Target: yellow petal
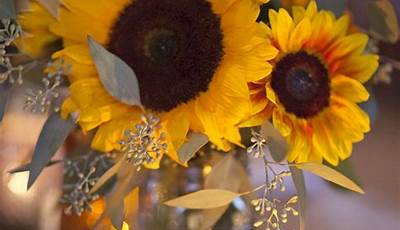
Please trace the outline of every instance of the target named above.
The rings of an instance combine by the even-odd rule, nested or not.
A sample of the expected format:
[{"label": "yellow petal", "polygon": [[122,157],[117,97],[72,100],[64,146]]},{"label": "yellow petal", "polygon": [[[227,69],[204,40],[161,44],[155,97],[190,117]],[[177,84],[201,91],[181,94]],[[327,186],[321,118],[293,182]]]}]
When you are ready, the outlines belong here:
[{"label": "yellow petal", "polygon": [[358,56],[349,58],[340,63],[340,65],[337,71],[339,73],[340,73],[364,83],[370,79],[376,71],[379,65],[379,55],[368,54],[366,55]]},{"label": "yellow petal", "polygon": [[302,129],[294,124],[292,125],[294,126],[293,131],[292,131],[287,139],[288,142],[290,147],[288,152],[287,159],[289,162],[293,162],[300,157],[300,155],[306,156],[308,157],[310,150],[310,146],[308,138],[304,133]]},{"label": "yellow petal", "polygon": [[93,20],[100,21],[105,24],[109,25],[114,22],[115,18],[117,17],[121,10],[123,10],[126,5],[132,1],[130,0],[115,0],[111,1],[107,0],[87,0],[83,1],[79,0],[63,0],[62,2],[64,6],[74,13],[78,15],[82,15],[86,17],[91,17]]},{"label": "yellow petal", "polygon": [[313,0],[312,0],[307,7],[305,15],[308,17],[312,19],[317,13],[318,11],[317,5],[315,1]]},{"label": "yellow petal", "polygon": [[332,141],[329,132],[322,121],[315,119],[313,121],[314,133],[312,138],[313,142],[313,145],[318,154],[322,155],[325,160],[329,163],[335,166],[336,165],[338,164],[339,160],[336,147]]},{"label": "yellow petal", "polygon": [[232,125],[233,126],[227,126],[224,131],[223,134],[224,134],[224,138],[229,141],[229,142],[237,145],[238,146],[244,147],[242,143],[241,145],[241,136],[239,130],[239,128]]},{"label": "yellow petal", "polygon": [[368,114],[367,114],[354,103],[338,97],[332,96],[332,101],[333,105],[332,107],[335,111],[336,116],[340,117],[348,126],[348,128],[352,128],[353,132],[358,132],[365,133],[370,131],[370,126]]},{"label": "yellow petal", "polygon": [[239,1],[237,0],[210,0],[211,3],[212,1],[212,7],[215,13],[221,14],[225,13],[228,9],[230,7],[231,7],[234,2]]},{"label": "yellow petal", "polygon": [[288,48],[291,52],[296,52],[300,50],[305,42],[308,40],[311,34],[311,23],[309,19],[308,18],[304,18],[304,19],[300,21],[291,34],[289,43]]},{"label": "yellow petal", "polygon": [[290,35],[294,27],[294,24],[292,19],[286,10],[282,9],[280,9],[277,16],[277,27],[276,32],[277,30],[277,36],[276,38],[280,48],[283,52],[288,52],[289,35]]},{"label": "yellow petal", "polygon": [[331,114],[327,113],[322,119],[324,120],[322,120],[325,125],[325,129],[330,131],[329,132],[329,136],[331,141],[331,145],[335,145],[337,152],[337,154],[341,160],[343,160],[347,158],[351,153],[351,149],[347,147],[350,145],[346,144],[349,143],[351,144],[352,141],[346,137],[345,132],[338,127],[340,127],[337,123],[333,121]]},{"label": "yellow petal", "polygon": [[221,25],[224,31],[228,31],[233,28],[238,27],[248,27],[251,23],[255,22],[259,14],[260,10],[260,5],[257,1],[251,0],[238,0],[232,4],[228,11],[223,14],[221,18]]},{"label": "yellow petal", "polygon": [[275,127],[279,130],[281,134],[285,137],[289,136],[292,131],[292,128],[289,120],[287,119],[285,119],[284,115],[277,109],[275,109],[272,115],[272,120]]},{"label": "yellow petal", "polygon": [[86,44],[87,40],[87,36],[90,35],[97,41],[102,44],[105,44],[108,38],[109,28],[105,28],[106,25],[102,24],[101,22],[97,22],[89,18],[79,17],[65,8],[61,8],[59,12],[60,12],[60,17],[59,21],[51,24],[49,28],[51,32],[59,36],[73,41],[82,44]]},{"label": "yellow petal", "polygon": [[269,99],[272,103],[277,104],[277,97],[274,91],[270,86],[268,83],[266,86],[266,90],[268,101]]},{"label": "yellow petal", "polygon": [[305,16],[306,9],[305,11],[304,7],[296,6],[295,5],[292,9],[293,18],[295,23],[298,24]]},{"label": "yellow petal", "polygon": [[310,41],[306,45],[311,49],[316,50],[322,52],[326,49],[326,46],[330,43],[333,38],[331,34],[332,33],[333,21],[330,15],[325,11],[323,11],[316,14],[312,21],[312,33],[310,37]]},{"label": "yellow petal", "polygon": [[346,35],[349,29],[350,22],[350,18],[349,15],[344,15],[334,22],[333,28],[332,32],[334,33],[334,37],[339,38],[337,37],[342,37]]},{"label": "yellow petal", "polygon": [[182,115],[184,114],[177,114],[174,116],[169,118],[166,122],[166,127],[168,135],[175,149],[179,149],[185,141],[186,139],[187,134],[189,131],[189,123],[187,119]]},{"label": "yellow petal", "polygon": [[65,119],[67,119],[69,117],[70,113],[78,111],[78,107],[75,103],[71,98],[72,97],[69,97],[64,100],[64,101],[61,108],[61,116]]},{"label": "yellow petal", "polygon": [[118,146],[119,141],[123,138],[123,132],[127,129],[132,125],[128,120],[124,120],[127,121],[124,123],[121,119],[119,122],[115,121],[109,122],[100,126],[96,133],[96,134],[91,144],[91,147],[96,150],[103,152],[109,152],[117,148]]},{"label": "yellow petal", "polygon": [[278,35],[277,34],[278,24],[277,26],[278,17],[278,13],[273,9],[269,9],[268,14],[269,21],[271,29],[272,37],[273,39],[277,40]]},{"label": "yellow petal", "polygon": [[66,47],[62,50],[57,52],[52,55],[53,58],[59,58],[63,56],[66,56],[77,62],[87,65],[93,65],[93,62],[87,45],[73,45]]},{"label": "yellow petal", "polygon": [[352,34],[341,38],[328,48],[325,55],[329,62],[331,63],[334,61],[339,60],[347,56],[356,56],[362,54],[367,44],[368,40],[368,36],[364,34],[358,33],[354,34]]},{"label": "yellow petal", "polygon": [[211,142],[215,144],[219,147],[222,148],[224,145],[221,140],[222,134],[219,128],[220,124],[219,125],[215,112],[214,114],[208,110],[206,106],[202,105],[203,104],[198,101],[196,104],[195,109],[196,114],[203,126],[205,131],[204,132],[209,138]]},{"label": "yellow petal", "polygon": [[332,78],[331,88],[333,93],[353,102],[358,103],[360,103],[368,100],[369,96],[368,92],[362,84],[358,81],[348,77],[341,75],[337,75]]}]

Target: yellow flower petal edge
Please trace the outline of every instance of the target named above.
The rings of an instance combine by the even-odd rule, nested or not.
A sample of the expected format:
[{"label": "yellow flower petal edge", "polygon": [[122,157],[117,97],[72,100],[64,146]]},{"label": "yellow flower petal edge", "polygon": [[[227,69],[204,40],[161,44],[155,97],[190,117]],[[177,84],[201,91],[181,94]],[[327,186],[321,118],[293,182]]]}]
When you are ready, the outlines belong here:
[{"label": "yellow flower petal edge", "polygon": [[52,48],[51,46],[55,44],[59,39],[56,35],[50,32],[49,27],[50,24],[57,20],[39,3],[35,0],[29,1],[27,10],[19,15],[17,19],[19,23],[23,29],[24,33],[20,38],[16,40],[16,44],[21,51],[29,55],[34,58],[39,58],[43,57],[48,54],[48,50]]}]

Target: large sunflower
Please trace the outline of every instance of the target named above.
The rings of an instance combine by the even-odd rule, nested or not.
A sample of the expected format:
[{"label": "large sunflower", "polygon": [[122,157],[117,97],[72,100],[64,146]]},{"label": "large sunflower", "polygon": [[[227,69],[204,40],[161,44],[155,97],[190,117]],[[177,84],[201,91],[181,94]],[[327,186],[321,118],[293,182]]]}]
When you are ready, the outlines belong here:
[{"label": "large sunflower", "polygon": [[[142,112],[139,108],[121,103],[108,94],[100,81],[88,48],[87,37],[89,35],[128,64],[135,72],[138,78],[142,102],[146,110],[158,114],[169,143],[168,153],[173,159],[178,160],[176,150],[185,142],[189,131],[201,132],[207,135],[211,142],[223,150],[229,150],[231,143],[240,144],[240,135],[235,125],[250,113],[249,91],[246,82],[270,74],[272,67],[266,62],[275,57],[278,51],[265,40],[264,29],[255,21],[259,14],[260,4],[265,0],[104,0],[64,0],[59,12],[59,20],[49,25],[50,31],[62,39],[64,48],[60,51],[53,54],[53,58],[62,58],[72,66],[70,78],[70,97],[65,101],[61,112],[65,116],[72,112],[78,111],[80,115],[78,121],[83,130],[87,131],[98,128],[92,144],[92,148],[106,152],[118,148],[118,141],[122,138],[123,131],[139,120]],[[39,17],[30,20],[41,20]]]},{"label": "large sunflower", "polygon": [[368,40],[366,35],[359,33],[349,34],[349,16],[343,16],[336,19],[332,12],[324,11],[318,11],[316,3],[312,1],[307,8],[299,7],[293,7],[293,18],[283,8],[278,11],[269,10],[269,17],[270,27],[266,27],[272,43],[281,52],[274,61],[274,68],[272,74],[259,81],[250,82],[251,96],[255,115],[243,125],[248,126],[257,125],[271,117],[274,125],[286,138],[290,146],[288,160],[292,162],[320,162],[324,160],[333,165],[337,165],[339,161],[348,158],[352,151],[352,144],[362,140],[365,134],[370,129],[368,115],[358,107],[357,103],[367,101],[369,94],[362,84],[370,78],[377,68],[378,64],[378,56],[364,53]]}]

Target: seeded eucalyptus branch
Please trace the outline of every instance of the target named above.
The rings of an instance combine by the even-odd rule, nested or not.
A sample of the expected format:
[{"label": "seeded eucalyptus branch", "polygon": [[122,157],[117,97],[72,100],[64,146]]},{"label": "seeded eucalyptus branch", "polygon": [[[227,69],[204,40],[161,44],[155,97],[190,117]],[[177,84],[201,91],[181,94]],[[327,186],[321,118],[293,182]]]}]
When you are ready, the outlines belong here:
[{"label": "seeded eucalyptus branch", "polygon": [[59,59],[48,63],[47,68],[48,72],[46,76],[42,80],[42,87],[38,89],[33,89],[31,88],[27,89],[25,96],[24,109],[34,113],[38,112],[43,113],[53,110],[55,112],[59,112],[60,107],[58,100],[60,97],[61,86],[63,82],[63,76],[68,75],[71,66],[66,65],[63,59]]},{"label": "seeded eucalyptus branch", "polygon": [[[275,197],[274,192],[279,189],[280,192],[286,192],[285,181],[285,177],[291,177],[292,175],[290,171],[285,171],[277,172],[271,165],[267,158],[265,151],[267,147],[267,141],[262,134],[252,131],[251,141],[253,144],[246,150],[250,155],[256,158],[263,160],[265,172],[265,185],[263,197],[252,200],[251,203],[256,211],[262,219],[259,220],[253,223],[254,228],[258,228],[265,226],[265,230],[281,230],[282,225],[288,223],[289,214],[298,217],[299,213],[295,208],[298,202],[298,196],[296,195],[292,196],[288,201],[283,201]],[[273,178],[270,181],[269,173],[272,173]]]},{"label": "seeded eucalyptus branch", "polygon": [[8,80],[12,84],[16,83],[21,84],[23,83],[22,76],[22,72],[24,68],[22,65],[14,66],[11,61],[11,57],[14,55],[8,52],[8,47],[19,37],[21,33],[21,29],[19,25],[13,20],[9,18],[4,18],[0,20],[0,84],[1,84]]},{"label": "seeded eucalyptus branch", "polygon": [[80,216],[85,210],[92,211],[91,203],[101,197],[103,191],[98,191],[95,193],[90,193],[91,189],[99,179],[108,169],[112,167],[115,156],[115,154],[101,154],[93,151],[79,156],[72,159],[67,159],[64,164],[64,176],[63,195],[59,202],[66,205],[64,212],[68,215],[74,214]]},{"label": "seeded eucalyptus branch", "polygon": [[164,133],[160,133],[160,129],[159,118],[150,114],[142,116],[141,122],[135,125],[135,129],[127,129],[124,134],[125,138],[120,141],[121,147],[121,151],[125,156],[127,161],[133,164],[137,168],[138,172],[144,164],[152,164],[164,154],[167,150],[167,146]]}]

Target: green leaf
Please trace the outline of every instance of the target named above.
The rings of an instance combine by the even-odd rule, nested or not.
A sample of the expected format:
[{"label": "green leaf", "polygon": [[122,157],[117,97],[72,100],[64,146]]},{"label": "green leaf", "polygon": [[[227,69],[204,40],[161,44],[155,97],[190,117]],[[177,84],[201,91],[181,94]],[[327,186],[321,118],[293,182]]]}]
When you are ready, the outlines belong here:
[{"label": "green leaf", "polygon": [[0,0],[0,19],[7,18],[9,18],[16,19],[16,11],[15,4],[14,0]]},{"label": "green leaf", "polygon": [[210,209],[222,207],[229,204],[236,198],[240,196],[241,194],[225,190],[219,189],[208,189],[204,190],[201,190],[170,200],[164,203],[165,205],[175,207],[179,207],[191,209]]},{"label": "green leaf", "polygon": [[376,38],[383,41],[392,43],[396,43],[399,38],[399,25],[396,13],[394,8],[392,4],[389,0],[382,0],[378,1],[369,2],[368,9],[369,29],[371,34]]},{"label": "green leaf", "polygon": [[291,166],[290,165],[290,170],[292,175],[292,179],[294,184],[297,191],[298,201],[299,205],[300,225],[300,230],[305,230],[305,226],[306,206],[306,189],[304,176],[303,171],[295,167]]},{"label": "green leaf", "polygon": [[337,171],[327,166],[321,164],[311,163],[305,163],[303,164],[296,164],[295,166],[300,169],[308,171],[324,179],[332,182],[350,190],[357,192],[361,194],[364,194],[364,192],[362,188],[361,188],[351,180]]},{"label": "green leaf", "polygon": [[[31,167],[31,163],[28,163],[10,171],[8,172],[12,174],[17,173],[28,171],[29,171]],[[64,162],[63,160],[58,160],[54,161],[50,161],[46,166],[47,167],[53,166],[53,165]]]},{"label": "green leaf", "polygon": [[11,88],[11,84],[7,81],[0,84],[0,122],[3,120],[6,108],[9,95]]},{"label": "green leaf", "polygon": [[99,74],[100,79],[104,87],[110,95],[119,101],[128,105],[134,105],[138,106],[143,107],[141,102],[139,84],[136,76],[133,70],[123,61],[118,57],[107,50],[99,44],[91,37],[89,35],[88,39],[88,43],[90,48],[91,55],[94,61],[96,67]]},{"label": "green leaf", "polygon": [[199,133],[191,132],[188,136],[188,140],[184,143],[178,151],[178,153],[179,159],[181,163],[187,163],[190,159],[194,157],[194,156],[203,146],[207,144],[209,140],[207,136],[203,134]]},{"label": "green leaf", "polygon": [[56,152],[61,146],[70,133],[75,129],[75,121],[71,116],[68,120],[64,120],[58,113],[52,113],[45,123],[42,129],[35,147],[30,167],[30,173],[28,183],[28,190],[33,184],[39,175],[42,171],[49,163],[51,159]]},{"label": "green leaf", "polygon": [[261,126],[261,133],[267,141],[267,145],[270,150],[271,154],[273,158],[276,162],[282,162],[286,157],[289,147],[285,139],[277,129],[273,126],[271,122],[267,121]]}]

